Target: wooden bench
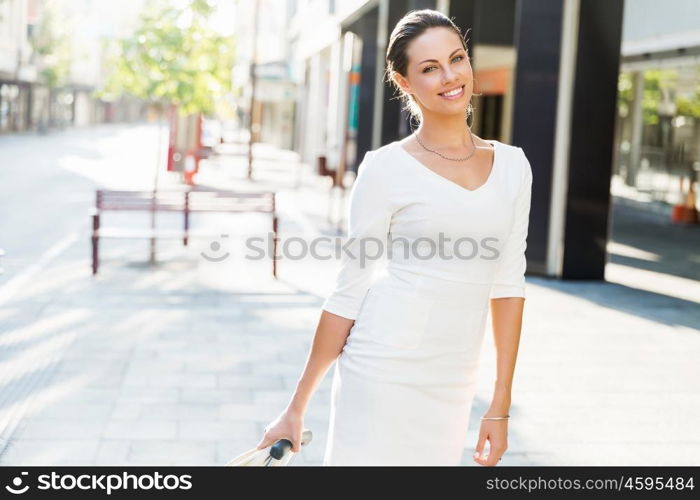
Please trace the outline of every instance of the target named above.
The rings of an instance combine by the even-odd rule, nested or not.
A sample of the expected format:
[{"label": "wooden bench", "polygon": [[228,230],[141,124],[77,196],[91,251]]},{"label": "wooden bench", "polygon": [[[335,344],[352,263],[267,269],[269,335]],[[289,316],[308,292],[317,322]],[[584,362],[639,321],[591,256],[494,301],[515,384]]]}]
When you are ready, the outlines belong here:
[{"label": "wooden bench", "polygon": [[[91,211],[92,223],[92,275],[96,274],[99,267],[99,238],[144,238],[148,239],[169,238],[181,239],[186,247],[191,237],[214,237],[211,233],[192,232],[190,228],[190,214],[194,212],[205,212],[244,213],[255,212],[270,213],[272,217],[273,249],[272,270],[273,277],[277,278],[276,259],[277,255],[278,229],[274,192],[238,192],[197,188],[189,190],[147,191],[97,190],[95,206]],[[100,215],[106,211],[178,212],[183,214],[183,230],[167,230],[155,228],[134,229],[130,228],[105,228],[101,226]]]}]

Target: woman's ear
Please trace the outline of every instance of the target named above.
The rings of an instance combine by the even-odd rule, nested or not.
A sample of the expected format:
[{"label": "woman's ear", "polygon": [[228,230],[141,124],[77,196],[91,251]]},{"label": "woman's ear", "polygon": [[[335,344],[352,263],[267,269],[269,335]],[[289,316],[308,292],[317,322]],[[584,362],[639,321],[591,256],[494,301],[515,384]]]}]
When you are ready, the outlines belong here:
[{"label": "woman's ear", "polygon": [[396,72],[394,72],[392,76],[392,77],[396,83],[405,93],[410,94],[412,93],[410,86],[410,85],[406,79],[400,74]]}]

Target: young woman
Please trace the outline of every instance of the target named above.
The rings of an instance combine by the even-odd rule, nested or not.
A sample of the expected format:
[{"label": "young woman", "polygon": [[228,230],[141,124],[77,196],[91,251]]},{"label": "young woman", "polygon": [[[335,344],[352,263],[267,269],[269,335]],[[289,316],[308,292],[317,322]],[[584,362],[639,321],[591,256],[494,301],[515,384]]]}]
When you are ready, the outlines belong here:
[{"label": "young woman", "polygon": [[[411,112],[420,119],[420,126],[408,137],[365,154],[350,196],[349,235],[351,257],[344,258],[334,291],[326,299],[305,369],[287,408],[265,430],[259,449],[284,436],[293,442],[293,451],[299,451],[305,410],[315,388],[335,360],[331,409],[324,465],[460,465],[476,386],[479,358],[490,303],[497,354],[497,372],[490,406],[481,419],[474,461],[482,465],[495,466],[507,448],[508,415],[525,298],[525,252],[529,218],[532,176],[530,165],[522,149],[496,141],[486,141],[472,134],[464,112],[470,112],[474,77],[464,39],[453,21],[435,10],[410,11],[393,30],[386,56],[388,76],[401,92]],[[386,242],[387,266],[375,279],[377,266],[378,242]]]}]

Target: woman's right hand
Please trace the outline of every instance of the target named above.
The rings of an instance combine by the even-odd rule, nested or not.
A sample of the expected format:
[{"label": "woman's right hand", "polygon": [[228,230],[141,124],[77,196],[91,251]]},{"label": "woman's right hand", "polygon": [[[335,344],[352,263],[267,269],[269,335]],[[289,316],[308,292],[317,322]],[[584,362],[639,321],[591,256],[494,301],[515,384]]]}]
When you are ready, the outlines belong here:
[{"label": "woman's right hand", "polygon": [[303,415],[288,408],[286,408],[276,419],[266,426],[264,435],[256,447],[258,449],[262,449],[273,444],[280,439],[287,439],[292,442],[291,452],[298,453],[301,449],[301,440],[304,422]]}]

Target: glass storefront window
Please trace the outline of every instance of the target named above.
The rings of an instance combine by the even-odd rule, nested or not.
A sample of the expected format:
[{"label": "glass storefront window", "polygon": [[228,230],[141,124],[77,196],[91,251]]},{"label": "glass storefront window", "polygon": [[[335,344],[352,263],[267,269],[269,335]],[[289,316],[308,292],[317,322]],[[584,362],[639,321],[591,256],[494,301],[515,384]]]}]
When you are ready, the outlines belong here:
[{"label": "glass storefront window", "polygon": [[[700,162],[700,66],[680,66],[676,68],[652,68],[642,71],[641,75],[633,72],[621,72],[618,84],[618,133],[616,161],[614,171],[613,188],[617,187],[618,192],[645,201],[656,201],[668,204],[683,203],[685,194],[680,186],[683,178],[687,187],[688,180],[697,181]],[[638,89],[639,82],[642,82],[642,88]]]}]

